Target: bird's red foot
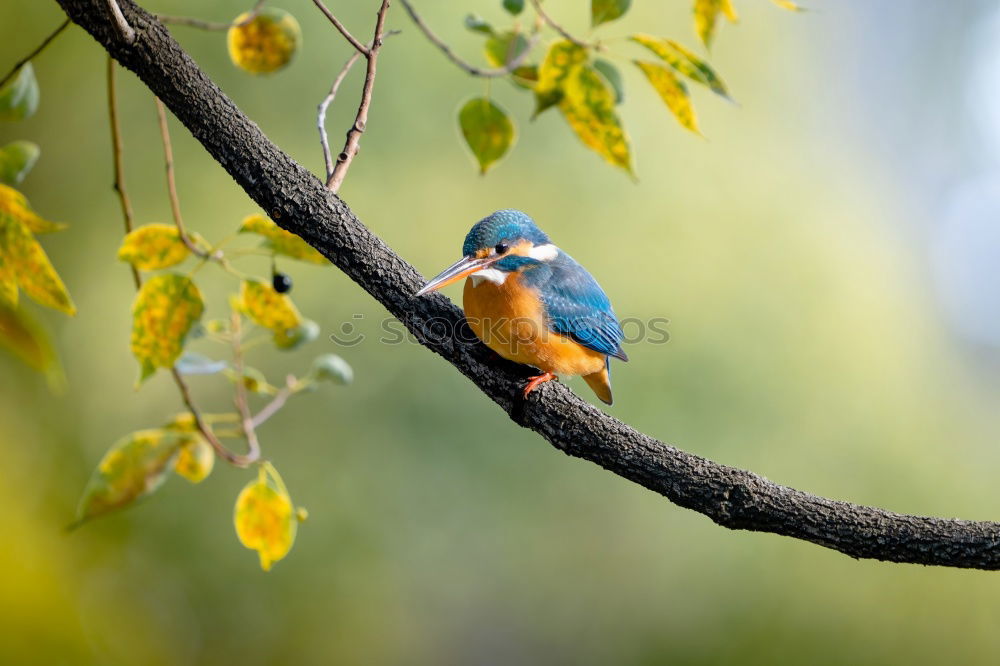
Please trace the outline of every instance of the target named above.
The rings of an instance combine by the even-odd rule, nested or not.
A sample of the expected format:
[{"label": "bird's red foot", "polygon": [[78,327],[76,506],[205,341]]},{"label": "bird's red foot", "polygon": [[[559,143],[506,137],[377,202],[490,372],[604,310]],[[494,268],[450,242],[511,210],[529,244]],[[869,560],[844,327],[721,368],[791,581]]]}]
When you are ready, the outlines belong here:
[{"label": "bird's red foot", "polygon": [[528,394],[543,383],[558,378],[554,373],[546,372],[540,375],[532,377],[526,386],[523,392],[523,397],[527,398]]}]

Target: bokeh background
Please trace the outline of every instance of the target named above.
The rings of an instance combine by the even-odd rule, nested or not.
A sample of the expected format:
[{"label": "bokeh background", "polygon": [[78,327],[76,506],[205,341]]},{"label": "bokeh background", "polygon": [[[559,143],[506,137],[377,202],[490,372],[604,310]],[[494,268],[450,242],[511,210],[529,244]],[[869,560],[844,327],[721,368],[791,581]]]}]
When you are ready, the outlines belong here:
[{"label": "bokeh background", "polygon": [[[92,468],[112,441],[133,430],[158,425],[181,407],[175,389],[162,374],[135,392],[136,365],[128,350],[131,277],[115,257],[122,224],[113,192],[104,89],[105,52],[75,26],[34,62],[43,93],[40,113],[25,123],[0,125],[0,143],[23,137],[42,145],[42,158],[22,188],[40,213],[72,227],[43,241],[80,307],[73,320],[37,310],[57,339],[69,381],[62,395],[6,354],[0,357],[0,662],[13,664],[788,663],[994,663],[1000,646],[1000,579],[996,574],[857,561],[801,541],[725,530],[587,462],[568,458],[510,421],[453,369],[415,344],[379,344],[384,311],[334,269],[279,263],[295,280],[294,299],[324,330],[319,340],[296,352],[255,351],[250,363],[274,375],[305,369],[316,353],[339,352],[356,368],[355,385],[300,397],[261,430],[263,445],[298,503],[311,511],[291,554],[267,574],[236,540],[230,516],[235,495],[254,473],[221,466],[200,486],[173,479],[146,503],[67,535],[63,532]],[[470,223],[500,207],[523,208],[601,280],[621,317],[669,317],[670,342],[629,346],[632,362],[615,370],[616,417],[682,448],[814,493],[904,512],[981,519],[1000,518],[1000,225],[1000,13],[993,1],[813,0],[808,13],[788,13],[763,0],[742,0],[740,25],[721,25],[711,57],[740,104],[731,106],[699,88],[693,92],[707,141],[681,130],[625,59],[634,53],[623,41],[611,42],[628,87],[622,115],[633,139],[640,182],[635,184],[582,147],[554,111],[530,123],[530,97],[501,81],[490,93],[517,118],[520,142],[510,156],[485,178],[478,176],[454,126],[459,103],[486,88],[444,61],[395,5],[389,26],[405,30],[383,49],[369,128],[342,194],[364,222],[427,275],[454,261]],[[314,109],[349,50],[307,0],[282,0],[302,23],[305,47],[292,67],[274,77],[251,77],[229,64],[222,34],[176,27],[173,32],[199,63],[272,139],[314,172],[322,171]],[[224,237],[255,207],[182,127],[172,121],[183,211],[189,225],[212,240]],[[152,99],[129,73],[120,74],[129,185],[140,222],[170,221]],[[0,70],[29,50],[63,18],[54,2],[5,0],[0,11]],[[637,0],[627,18],[601,28],[607,38],[645,31],[695,43],[688,2]],[[479,61],[482,40],[460,26],[466,10],[502,22],[499,1],[417,2],[427,21],[462,54]],[[250,3],[236,1],[149,0],[148,9],[225,21]],[[351,120],[362,75],[359,67],[346,82],[328,122],[336,144]],[[368,35],[376,2],[330,3],[357,35]],[[220,313],[234,282],[209,266],[200,275],[213,312]],[[571,29],[587,33],[585,3],[551,0],[545,6]],[[210,410],[228,406],[222,379],[194,380],[199,400]],[[347,321],[369,339],[346,350],[327,339]]]}]

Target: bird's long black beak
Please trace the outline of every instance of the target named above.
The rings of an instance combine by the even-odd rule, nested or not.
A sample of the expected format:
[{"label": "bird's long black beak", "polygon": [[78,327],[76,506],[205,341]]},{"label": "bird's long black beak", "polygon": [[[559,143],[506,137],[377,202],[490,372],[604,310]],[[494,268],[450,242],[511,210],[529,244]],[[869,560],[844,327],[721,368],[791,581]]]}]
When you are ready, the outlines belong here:
[{"label": "bird's long black beak", "polygon": [[478,271],[495,261],[496,257],[479,258],[467,256],[461,259],[443,271],[424,285],[414,296],[420,296],[439,289],[449,284],[453,283]]}]

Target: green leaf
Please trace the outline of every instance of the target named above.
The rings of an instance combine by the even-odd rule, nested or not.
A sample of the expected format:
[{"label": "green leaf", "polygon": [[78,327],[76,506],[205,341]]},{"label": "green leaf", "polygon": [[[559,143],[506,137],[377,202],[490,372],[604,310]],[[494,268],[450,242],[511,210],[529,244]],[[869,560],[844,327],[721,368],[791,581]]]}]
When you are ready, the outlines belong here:
[{"label": "green leaf", "polygon": [[639,61],[634,61],[647,78],[673,115],[682,126],[697,134],[701,135],[687,89],[683,82],[679,80],[672,69],[661,64]]},{"label": "green leaf", "polygon": [[617,19],[624,15],[628,10],[631,4],[631,0],[591,0],[591,10],[592,26],[595,27],[603,23]]},{"label": "green leaf", "polygon": [[178,264],[190,254],[186,244],[181,240],[179,231],[175,225],[155,223],[138,227],[125,236],[117,254],[119,260],[129,262],[137,269],[147,271],[162,269]]},{"label": "green leaf", "polygon": [[301,323],[294,328],[279,332],[274,332],[274,341],[277,348],[286,351],[290,351],[295,349],[318,338],[320,331],[320,325],[313,320],[303,319]]},{"label": "green leaf", "polygon": [[563,96],[562,84],[573,67],[587,61],[588,57],[586,49],[567,40],[560,40],[551,44],[538,70],[538,81],[535,87],[536,107],[533,114],[533,118],[538,116],[542,112],[558,104]]},{"label": "green leaf", "polygon": [[487,61],[494,67],[502,67],[517,57],[529,47],[529,42],[521,32],[507,31],[489,38],[484,45],[484,51]]},{"label": "green leaf", "polygon": [[468,30],[482,34],[491,35],[495,34],[494,30],[490,24],[478,15],[473,14],[469,14],[465,17],[464,22],[465,26]]},{"label": "green leaf", "polygon": [[40,148],[34,143],[27,141],[19,140],[8,144],[0,149],[0,182],[11,186],[20,184],[32,168],[40,155]]},{"label": "green leaf", "polygon": [[47,374],[52,384],[61,383],[62,371],[55,351],[46,333],[37,322],[23,310],[0,302],[0,346],[5,348],[35,370]]},{"label": "green leaf", "polygon": [[0,90],[0,121],[17,121],[25,119],[34,114],[38,107],[40,95],[38,83],[35,77],[32,64],[28,61],[19,71],[17,75]]},{"label": "green leaf", "polygon": [[244,219],[239,230],[240,233],[255,233],[265,238],[265,245],[276,253],[296,259],[320,265],[329,265],[328,260],[314,248],[309,245],[301,238],[279,227],[271,219],[259,214],[253,214]]},{"label": "green leaf", "polygon": [[522,65],[513,70],[510,81],[516,86],[520,88],[530,90],[534,88],[538,80],[538,65]]},{"label": "green leaf", "polygon": [[525,4],[524,0],[502,0],[502,6],[507,12],[513,15],[518,15],[523,11]]},{"label": "green leaf", "polygon": [[491,100],[485,97],[477,97],[466,102],[460,110],[458,119],[462,134],[479,165],[481,174],[485,174],[492,166],[508,152],[515,139],[515,129],[513,123],[504,110]]},{"label": "green leaf", "polygon": [[722,12],[732,24],[739,20],[731,0],[694,0],[693,14],[694,14],[696,32],[706,48],[710,47],[715,33],[718,15]]},{"label": "green leaf", "polygon": [[20,219],[6,212],[3,202],[0,202],[0,254],[4,259],[4,265],[1,272],[5,275],[2,281],[7,282],[12,274],[21,289],[30,297],[40,304],[71,315],[76,314],[76,309],[61,279],[51,263],[47,255],[26,224]]},{"label": "green leaf", "polygon": [[726,85],[709,64],[693,52],[674,41],[643,34],[631,35],[631,40],[645,47],[669,64],[676,70],[688,78],[709,88],[714,92],[731,101]]},{"label": "green leaf", "polygon": [[141,365],[140,382],[152,375],[157,368],[171,368],[180,356],[189,332],[203,314],[204,306],[200,291],[190,278],[176,273],[167,273],[155,276],[146,282],[137,294],[132,309],[133,322],[130,344],[132,352]]},{"label": "green leaf", "polygon": [[615,96],[615,105],[621,104],[624,99],[624,92],[623,83],[620,72],[613,64],[606,60],[602,59],[596,59],[593,64],[594,69],[598,71],[612,88]]},{"label": "green leaf", "polygon": [[75,527],[90,519],[121,509],[150,494],[160,487],[166,478],[170,466],[183,443],[189,440],[190,434],[163,429],[151,429],[132,433],[118,441],[108,450],[93,473],[81,499],[76,520],[71,527]]},{"label": "green leaf", "polygon": [[629,140],[614,110],[614,94],[597,70],[584,63],[573,68],[563,82],[563,96],[558,106],[566,121],[584,144],[599,154],[608,162],[633,175]]},{"label": "green leaf", "polygon": [[317,381],[329,381],[336,384],[345,385],[350,384],[353,380],[353,371],[351,367],[344,359],[337,355],[333,354],[324,354],[315,358],[312,365],[311,374]]}]

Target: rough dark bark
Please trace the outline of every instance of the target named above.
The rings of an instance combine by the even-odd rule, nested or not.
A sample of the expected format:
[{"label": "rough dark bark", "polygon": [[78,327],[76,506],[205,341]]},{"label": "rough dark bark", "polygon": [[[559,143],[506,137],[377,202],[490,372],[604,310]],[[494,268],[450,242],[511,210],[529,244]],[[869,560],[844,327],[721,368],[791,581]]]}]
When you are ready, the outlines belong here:
[{"label": "rough dark bark", "polygon": [[[648,437],[586,403],[560,383],[544,383],[526,403],[518,398],[527,373],[524,368],[501,360],[481,345],[461,342],[472,338],[460,310],[441,295],[412,298],[423,281],[416,270],[371,233],[339,198],[271,142],[197,66],[155,18],[129,0],[120,0],[121,9],[137,36],[131,45],[122,41],[103,0],[57,0],[71,19],[89,32],[115,59],[138,75],[236,181],[280,226],[303,237],[402,321],[423,345],[445,358],[521,425],[537,432],[559,450],[593,462],[732,529],[771,532],[809,541],[858,558],[982,569],[1000,569],[1000,524],[911,516],[819,497],[773,483],[753,473],[711,462]],[[441,333],[464,329],[464,337]]]}]

